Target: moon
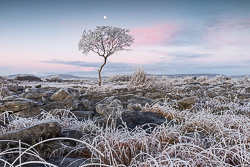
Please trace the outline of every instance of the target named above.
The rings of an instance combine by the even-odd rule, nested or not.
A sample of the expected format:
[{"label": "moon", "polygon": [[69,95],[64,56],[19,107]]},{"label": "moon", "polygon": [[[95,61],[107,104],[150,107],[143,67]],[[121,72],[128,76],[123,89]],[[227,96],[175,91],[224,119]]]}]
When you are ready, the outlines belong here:
[{"label": "moon", "polygon": [[108,17],[104,16],[103,18],[106,19]]}]

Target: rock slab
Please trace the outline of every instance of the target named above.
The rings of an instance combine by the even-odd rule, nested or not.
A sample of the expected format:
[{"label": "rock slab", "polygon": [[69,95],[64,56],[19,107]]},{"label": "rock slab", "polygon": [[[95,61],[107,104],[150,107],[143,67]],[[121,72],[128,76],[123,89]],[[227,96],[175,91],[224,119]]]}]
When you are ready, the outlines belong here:
[{"label": "rock slab", "polygon": [[62,101],[68,99],[74,99],[72,95],[67,91],[69,90],[64,89],[60,89],[60,90],[56,92],[51,96],[51,100],[54,101]]},{"label": "rock slab", "polygon": [[[60,136],[62,131],[62,128],[58,122],[51,120],[46,120],[41,123],[35,124],[35,125],[24,128],[17,130],[8,132],[0,135],[0,140],[16,140],[14,141],[22,140],[20,141],[29,144],[33,144],[38,142],[42,139],[43,140],[51,138]],[[3,143],[0,143],[1,147],[2,146],[1,144]]]}]

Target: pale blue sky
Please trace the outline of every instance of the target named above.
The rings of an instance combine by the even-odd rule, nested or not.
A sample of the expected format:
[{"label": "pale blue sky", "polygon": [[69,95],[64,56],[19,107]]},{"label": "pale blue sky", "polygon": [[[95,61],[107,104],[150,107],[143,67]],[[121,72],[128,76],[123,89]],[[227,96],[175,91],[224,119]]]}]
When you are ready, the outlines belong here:
[{"label": "pale blue sky", "polygon": [[[0,65],[0,75],[7,75],[20,73],[33,74],[40,76],[52,74],[72,74],[80,76],[97,76],[97,70],[103,62],[103,58],[93,53],[85,57],[78,49],[78,43],[84,29],[92,29],[100,25],[107,25],[120,27],[130,29],[135,41],[131,47],[132,51],[128,52],[124,51],[111,56],[108,61],[102,72],[103,75],[122,74],[132,74],[136,66],[143,66],[148,73],[155,74],[178,74],[182,73],[187,74],[213,73],[229,75],[246,74],[250,73],[250,0],[212,0],[208,1],[196,0],[0,0],[0,54],[1,58]],[[107,19],[102,18],[106,15]]]}]

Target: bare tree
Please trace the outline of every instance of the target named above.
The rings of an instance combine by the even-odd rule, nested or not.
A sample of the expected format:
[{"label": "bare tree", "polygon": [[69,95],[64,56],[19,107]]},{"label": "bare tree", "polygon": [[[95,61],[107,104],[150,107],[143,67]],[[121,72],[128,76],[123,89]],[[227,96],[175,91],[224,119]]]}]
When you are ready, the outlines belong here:
[{"label": "bare tree", "polygon": [[90,31],[84,31],[81,39],[78,45],[79,46],[79,50],[83,50],[83,54],[87,54],[91,51],[98,54],[100,56],[104,57],[104,62],[98,71],[99,77],[99,86],[101,86],[101,71],[103,67],[106,63],[109,56],[118,51],[121,51],[126,50],[130,51],[131,50],[124,48],[129,46],[133,43],[134,37],[128,34],[130,32],[128,29],[124,29],[116,27],[108,26],[97,26],[93,31],[89,30]]}]

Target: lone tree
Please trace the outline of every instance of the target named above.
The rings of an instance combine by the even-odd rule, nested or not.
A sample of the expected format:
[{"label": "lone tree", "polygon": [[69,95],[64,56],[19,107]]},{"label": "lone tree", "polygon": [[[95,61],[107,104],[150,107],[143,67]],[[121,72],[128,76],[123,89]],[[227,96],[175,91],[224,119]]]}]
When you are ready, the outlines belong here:
[{"label": "lone tree", "polygon": [[106,63],[108,57],[114,53],[118,51],[122,51],[125,50],[129,51],[131,50],[125,48],[125,47],[129,47],[133,42],[134,39],[133,36],[129,35],[130,30],[116,27],[108,26],[97,26],[93,31],[89,30],[90,31],[84,31],[81,39],[78,45],[79,46],[79,50],[82,50],[84,55],[86,55],[91,51],[98,54],[98,55],[103,57],[104,58],[104,62],[98,71],[99,77],[99,86],[101,86],[101,71],[103,67]]}]

